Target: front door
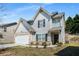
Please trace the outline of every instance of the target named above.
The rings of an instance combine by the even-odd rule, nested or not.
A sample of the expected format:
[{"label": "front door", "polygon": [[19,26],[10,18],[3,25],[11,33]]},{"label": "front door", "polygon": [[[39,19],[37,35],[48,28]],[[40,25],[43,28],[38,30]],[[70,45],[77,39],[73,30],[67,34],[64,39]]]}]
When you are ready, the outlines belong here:
[{"label": "front door", "polygon": [[59,35],[60,34],[55,33],[51,33],[51,37],[52,45],[58,43]]},{"label": "front door", "polygon": [[54,34],[54,44],[58,43],[59,34]]}]

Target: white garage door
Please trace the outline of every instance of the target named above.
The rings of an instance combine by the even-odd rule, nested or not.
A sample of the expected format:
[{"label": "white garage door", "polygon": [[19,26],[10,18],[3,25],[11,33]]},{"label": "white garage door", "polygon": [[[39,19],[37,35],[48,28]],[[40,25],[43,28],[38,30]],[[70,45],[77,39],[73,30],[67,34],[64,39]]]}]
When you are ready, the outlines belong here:
[{"label": "white garage door", "polygon": [[23,44],[29,44],[29,36],[28,35],[24,35],[22,36],[16,36],[15,39],[16,44],[22,45]]}]

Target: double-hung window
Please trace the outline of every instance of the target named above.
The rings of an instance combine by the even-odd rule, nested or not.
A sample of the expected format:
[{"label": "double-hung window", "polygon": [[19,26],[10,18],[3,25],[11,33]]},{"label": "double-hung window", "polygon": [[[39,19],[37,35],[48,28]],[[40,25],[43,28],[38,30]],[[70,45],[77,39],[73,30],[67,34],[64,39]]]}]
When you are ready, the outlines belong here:
[{"label": "double-hung window", "polygon": [[46,34],[37,34],[36,37],[37,41],[45,41],[46,39]]},{"label": "double-hung window", "polygon": [[45,41],[45,34],[40,35],[42,36],[42,41]]},{"label": "double-hung window", "polygon": [[45,19],[41,20],[38,20],[38,28],[46,27],[45,26]]},{"label": "double-hung window", "polygon": [[41,34],[38,34],[38,41],[41,41]]},{"label": "double-hung window", "polygon": [[52,23],[59,23],[60,21],[60,19],[52,19]]},{"label": "double-hung window", "polygon": [[53,27],[59,27],[60,25],[60,19],[52,19],[52,23]]}]

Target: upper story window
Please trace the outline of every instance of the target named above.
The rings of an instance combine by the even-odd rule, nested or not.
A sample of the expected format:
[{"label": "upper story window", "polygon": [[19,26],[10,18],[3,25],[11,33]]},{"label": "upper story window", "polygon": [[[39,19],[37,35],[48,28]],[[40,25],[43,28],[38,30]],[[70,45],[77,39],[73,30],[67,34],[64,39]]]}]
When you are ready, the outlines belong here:
[{"label": "upper story window", "polygon": [[41,20],[39,20],[38,23],[38,28],[45,27],[45,19]]},{"label": "upper story window", "polygon": [[61,26],[60,19],[52,19],[52,27],[60,27]]},{"label": "upper story window", "polygon": [[52,23],[56,23],[60,22],[60,19],[52,19]]}]

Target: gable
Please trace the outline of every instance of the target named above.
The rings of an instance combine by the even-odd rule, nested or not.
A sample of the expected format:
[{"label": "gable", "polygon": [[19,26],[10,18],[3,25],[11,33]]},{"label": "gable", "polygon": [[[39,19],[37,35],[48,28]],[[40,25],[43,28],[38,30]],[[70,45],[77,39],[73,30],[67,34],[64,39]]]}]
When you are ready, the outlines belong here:
[{"label": "gable", "polygon": [[16,33],[25,33],[29,31],[24,27],[25,26],[21,23],[20,23],[16,31]]},{"label": "gable", "polygon": [[43,12],[39,13],[34,21],[33,26],[34,27],[36,27],[38,24],[38,20],[42,20],[45,19],[45,21],[46,25],[49,19],[50,21],[50,16]]},{"label": "gable", "polygon": [[[43,32],[47,33],[47,32],[49,28],[50,23],[49,25],[50,16],[49,15],[43,12],[40,12],[37,16],[35,20],[34,21],[33,25],[32,26],[35,30],[37,32],[42,33]],[[38,27],[38,21],[40,20],[44,20],[45,18],[45,27],[39,28]]]},{"label": "gable", "polygon": [[35,20],[39,13],[43,12],[48,15],[50,16],[51,14],[47,11],[44,9],[40,7],[40,8],[37,12],[35,16],[34,15],[33,20]]},{"label": "gable", "polygon": [[43,12],[41,12],[37,15],[36,19],[39,19],[37,18],[42,19],[49,19],[51,17],[49,15]]}]

